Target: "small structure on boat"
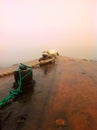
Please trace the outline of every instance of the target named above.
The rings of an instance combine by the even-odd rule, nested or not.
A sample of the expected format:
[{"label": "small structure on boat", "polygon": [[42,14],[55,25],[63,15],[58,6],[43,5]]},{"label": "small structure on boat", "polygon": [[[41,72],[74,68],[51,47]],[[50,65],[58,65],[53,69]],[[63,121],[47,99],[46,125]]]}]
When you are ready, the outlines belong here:
[{"label": "small structure on boat", "polygon": [[[15,79],[14,86],[16,88],[18,87],[18,84],[19,84],[19,80],[21,80],[22,82],[21,82],[22,90],[24,87],[26,87],[32,84],[33,84],[34,81],[33,79],[33,71],[32,71],[32,67],[29,67],[29,66],[23,64],[20,64],[19,69],[17,71],[14,71],[14,79]],[[20,76],[21,76],[21,77]],[[21,78],[21,79],[20,79]]]},{"label": "small structure on boat", "polygon": [[34,81],[32,77],[32,67],[25,65],[21,63],[17,71],[14,71],[14,80],[15,78],[14,87],[16,89],[9,91],[8,95],[4,98],[0,100],[0,108],[4,106],[4,104],[5,106],[7,102],[15,98],[19,95],[24,92],[25,88],[26,90],[28,85],[29,87],[32,83],[32,81]]},{"label": "small structure on boat", "polygon": [[48,63],[54,63],[56,58],[59,54],[56,50],[51,50],[47,51],[43,51],[42,53],[42,57],[40,59],[39,57],[39,62],[40,66],[41,66]]}]

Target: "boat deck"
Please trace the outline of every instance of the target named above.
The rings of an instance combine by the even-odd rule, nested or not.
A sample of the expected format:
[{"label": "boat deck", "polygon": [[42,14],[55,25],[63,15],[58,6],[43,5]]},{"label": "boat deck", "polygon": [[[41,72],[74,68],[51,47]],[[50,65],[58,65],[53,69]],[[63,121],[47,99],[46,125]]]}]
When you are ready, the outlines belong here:
[{"label": "boat deck", "polygon": [[[55,64],[50,64],[37,68],[33,69],[33,75],[35,82],[34,86],[29,87],[26,92],[7,104],[1,109],[0,110],[0,130],[97,130],[97,63],[92,61],[84,60],[70,59],[72,58],[63,57],[59,56]],[[0,78],[0,99],[6,96],[10,90],[14,89],[12,88],[14,80],[13,75],[8,76]]]}]

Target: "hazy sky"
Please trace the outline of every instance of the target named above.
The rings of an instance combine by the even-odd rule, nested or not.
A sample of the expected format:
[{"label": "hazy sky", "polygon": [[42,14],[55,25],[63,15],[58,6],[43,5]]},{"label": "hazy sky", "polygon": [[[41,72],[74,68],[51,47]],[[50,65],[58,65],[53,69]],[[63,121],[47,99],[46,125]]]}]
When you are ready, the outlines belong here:
[{"label": "hazy sky", "polygon": [[87,58],[91,59],[96,58],[95,48],[97,48],[96,42],[97,42],[96,36],[97,32],[97,6],[96,8],[97,3],[96,0],[1,0],[0,3],[0,58],[0,66],[3,66],[34,59],[40,57],[43,50],[55,49],[59,51],[60,54],[65,56],[77,58]]}]

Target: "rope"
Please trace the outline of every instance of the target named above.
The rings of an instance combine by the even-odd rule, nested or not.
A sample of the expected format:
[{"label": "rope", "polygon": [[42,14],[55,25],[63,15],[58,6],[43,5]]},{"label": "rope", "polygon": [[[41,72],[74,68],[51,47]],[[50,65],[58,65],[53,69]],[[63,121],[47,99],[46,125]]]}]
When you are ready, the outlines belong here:
[{"label": "rope", "polygon": [[[21,63],[20,64],[20,65],[18,69],[19,74],[18,87],[17,89],[13,90],[10,91],[7,96],[0,101],[0,106],[4,106],[7,102],[8,100],[12,99],[17,96],[21,93],[22,93],[22,89],[21,84],[22,86],[22,80],[26,78],[27,76],[31,74],[32,70],[32,67],[25,65]],[[22,77],[21,73],[21,69],[26,69],[29,68],[29,72],[27,73]]]}]

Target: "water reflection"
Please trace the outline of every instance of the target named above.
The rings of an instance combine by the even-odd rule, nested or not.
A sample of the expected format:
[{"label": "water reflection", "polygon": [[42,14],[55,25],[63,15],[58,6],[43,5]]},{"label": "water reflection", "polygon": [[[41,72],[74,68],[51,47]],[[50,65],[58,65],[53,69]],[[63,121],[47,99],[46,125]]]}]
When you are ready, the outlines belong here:
[{"label": "water reflection", "polygon": [[44,75],[46,75],[52,71],[55,67],[55,63],[51,64],[49,64],[41,66],[41,70],[43,71]]}]

